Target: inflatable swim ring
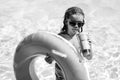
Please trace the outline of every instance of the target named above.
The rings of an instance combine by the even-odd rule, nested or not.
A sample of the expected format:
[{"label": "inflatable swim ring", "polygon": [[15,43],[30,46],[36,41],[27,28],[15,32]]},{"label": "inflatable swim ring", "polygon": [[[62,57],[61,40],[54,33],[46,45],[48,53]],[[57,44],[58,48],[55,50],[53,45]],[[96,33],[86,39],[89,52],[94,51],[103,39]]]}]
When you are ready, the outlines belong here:
[{"label": "inflatable swim ring", "polygon": [[33,62],[34,64],[34,59],[40,55],[45,55],[49,54],[61,67],[63,71],[65,79],[66,80],[89,80],[87,73],[86,68],[83,63],[79,62],[79,57],[76,55],[77,53],[76,49],[74,48],[72,44],[63,38],[58,35],[54,34],[50,32],[46,32],[42,31],[41,32],[35,33],[28,36],[21,42],[20,43],[17,47],[14,57],[14,61],[13,63],[14,69],[16,80],[39,80],[35,73],[34,67]]}]

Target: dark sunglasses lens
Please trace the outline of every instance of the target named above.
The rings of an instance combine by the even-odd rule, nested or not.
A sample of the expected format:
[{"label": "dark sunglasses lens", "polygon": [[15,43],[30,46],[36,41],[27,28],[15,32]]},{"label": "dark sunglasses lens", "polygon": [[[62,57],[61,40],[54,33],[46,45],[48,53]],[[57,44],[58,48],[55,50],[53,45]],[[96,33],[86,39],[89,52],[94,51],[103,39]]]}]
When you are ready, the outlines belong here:
[{"label": "dark sunglasses lens", "polygon": [[75,26],[76,24],[76,22],[69,22],[69,23],[71,26]]},{"label": "dark sunglasses lens", "polygon": [[78,25],[78,27],[81,27],[85,24],[83,22],[79,22]]}]

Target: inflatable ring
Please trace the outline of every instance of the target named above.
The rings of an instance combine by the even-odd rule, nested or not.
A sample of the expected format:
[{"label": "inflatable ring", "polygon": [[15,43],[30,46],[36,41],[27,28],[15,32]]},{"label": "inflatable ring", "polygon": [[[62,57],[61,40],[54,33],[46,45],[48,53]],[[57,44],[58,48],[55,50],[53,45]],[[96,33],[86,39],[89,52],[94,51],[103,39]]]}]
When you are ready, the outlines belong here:
[{"label": "inflatable ring", "polygon": [[39,80],[35,73],[34,67],[33,62],[34,64],[34,59],[40,55],[45,55],[49,54],[61,67],[63,71],[65,79],[66,80],[89,80],[87,73],[86,68],[83,63],[80,63],[79,61],[79,57],[76,55],[77,53],[76,49],[73,46],[73,45],[63,38],[58,35],[54,34],[50,32],[46,32],[40,31],[42,32],[32,34],[28,36],[19,44],[17,48],[14,56],[14,60],[13,65],[14,65],[14,69],[16,80]]}]

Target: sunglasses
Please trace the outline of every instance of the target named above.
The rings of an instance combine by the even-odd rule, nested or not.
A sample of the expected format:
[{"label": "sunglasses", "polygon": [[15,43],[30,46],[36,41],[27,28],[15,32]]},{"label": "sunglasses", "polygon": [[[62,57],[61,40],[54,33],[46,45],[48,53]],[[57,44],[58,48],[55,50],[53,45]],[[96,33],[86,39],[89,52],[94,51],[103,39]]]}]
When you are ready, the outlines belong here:
[{"label": "sunglasses", "polygon": [[84,22],[80,21],[69,21],[69,24],[74,27],[75,26],[77,25],[79,28],[83,26],[84,24]]}]

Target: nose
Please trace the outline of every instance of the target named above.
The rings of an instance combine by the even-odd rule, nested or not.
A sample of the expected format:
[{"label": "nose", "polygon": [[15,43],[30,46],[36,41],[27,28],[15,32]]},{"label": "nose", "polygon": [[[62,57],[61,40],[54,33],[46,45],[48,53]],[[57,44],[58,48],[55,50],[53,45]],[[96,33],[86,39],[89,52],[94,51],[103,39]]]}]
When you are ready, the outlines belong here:
[{"label": "nose", "polygon": [[77,23],[74,27],[77,28],[78,28],[78,27]]}]

